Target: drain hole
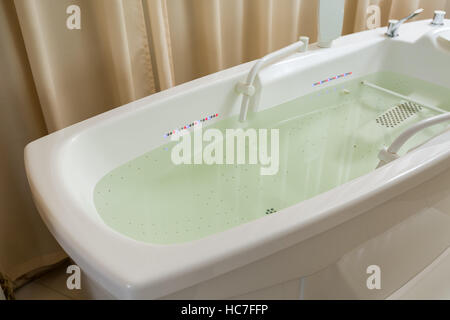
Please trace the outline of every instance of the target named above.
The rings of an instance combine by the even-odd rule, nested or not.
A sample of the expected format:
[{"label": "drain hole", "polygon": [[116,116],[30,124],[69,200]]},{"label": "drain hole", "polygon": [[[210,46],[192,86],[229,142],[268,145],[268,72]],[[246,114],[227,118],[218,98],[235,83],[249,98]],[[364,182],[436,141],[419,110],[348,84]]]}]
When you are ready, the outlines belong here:
[{"label": "drain hole", "polygon": [[276,212],[277,212],[274,208],[270,208],[266,210],[265,214],[267,215],[272,214]]}]

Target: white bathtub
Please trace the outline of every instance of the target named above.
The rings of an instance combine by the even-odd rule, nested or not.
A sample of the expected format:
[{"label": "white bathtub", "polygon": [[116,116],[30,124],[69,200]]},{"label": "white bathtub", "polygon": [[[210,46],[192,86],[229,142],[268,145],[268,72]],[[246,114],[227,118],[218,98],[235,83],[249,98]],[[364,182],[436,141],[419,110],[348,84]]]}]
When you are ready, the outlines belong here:
[{"label": "white bathtub", "polygon": [[[212,119],[210,123],[239,114],[241,98],[236,94],[235,85],[244,78],[253,64],[252,62],[193,81],[115,109],[52,134],[29,144],[25,151],[26,168],[35,202],[44,221],[56,239],[87,276],[104,294],[95,296],[123,299],[196,298],[387,298],[430,264],[449,247],[450,221],[450,132],[445,132],[392,163],[319,195],[283,210],[283,214],[271,215],[194,241],[170,245],[156,245],[133,240],[108,227],[99,216],[93,202],[93,188],[105,174],[124,163],[166,143],[164,133],[188,121],[214,113],[220,114],[220,119]],[[331,49],[314,49],[296,55],[265,69],[260,75],[258,89],[259,112],[319,89],[311,84],[337,74],[352,72],[352,77],[358,77],[379,71],[393,71],[450,88],[450,42],[439,38],[450,26],[448,19],[443,27],[432,27],[429,20],[402,25],[398,39],[384,37],[385,28],[350,35],[339,39]],[[369,290],[365,287],[366,267],[371,264],[381,264],[385,281],[381,290]],[[423,231],[423,242],[413,235]],[[420,226],[429,226],[424,232]]]}]

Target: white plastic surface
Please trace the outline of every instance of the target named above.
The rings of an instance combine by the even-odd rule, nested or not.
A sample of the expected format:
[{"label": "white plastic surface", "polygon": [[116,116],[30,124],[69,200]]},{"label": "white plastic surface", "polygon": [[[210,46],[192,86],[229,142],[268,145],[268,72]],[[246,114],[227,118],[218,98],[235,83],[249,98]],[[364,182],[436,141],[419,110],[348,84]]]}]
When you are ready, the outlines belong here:
[{"label": "white plastic surface", "polygon": [[323,48],[330,48],[334,40],[340,37],[342,33],[344,14],[345,0],[319,0],[318,11],[318,45]]},{"label": "white plastic surface", "polygon": [[445,41],[450,42],[450,30],[445,32],[444,32],[440,34],[439,38]]},{"label": "white plastic surface", "polygon": [[450,300],[450,247],[437,258],[421,272],[412,279],[406,284],[390,296],[387,298],[390,300]]}]

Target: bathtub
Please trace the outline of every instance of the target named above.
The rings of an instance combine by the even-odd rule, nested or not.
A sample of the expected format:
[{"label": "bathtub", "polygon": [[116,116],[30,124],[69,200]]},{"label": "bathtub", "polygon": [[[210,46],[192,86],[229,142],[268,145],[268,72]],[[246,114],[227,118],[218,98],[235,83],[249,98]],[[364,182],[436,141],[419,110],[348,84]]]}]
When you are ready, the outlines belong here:
[{"label": "bathtub", "polygon": [[[237,116],[240,111],[241,96],[236,93],[236,84],[245,78],[254,62],[250,62],[176,87],[128,104],[49,135],[31,143],[25,149],[26,170],[35,203],[45,223],[58,242],[84,273],[82,286],[92,288],[92,298],[137,299],[265,299],[367,298],[380,299],[400,296],[399,290],[445,252],[450,245],[450,177],[450,131],[444,131],[393,162],[273,214],[191,241],[168,244],[150,243],[133,239],[109,227],[98,214],[93,197],[95,186],[109,172],[133,159],[167,143],[166,133],[193,120],[214,114],[207,125]],[[450,31],[450,20],[441,27],[431,26],[429,19],[402,25],[398,39],[384,37],[386,27],[339,38],[331,49],[320,49],[314,46],[306,52],[296,54],[265,69],[259,75],[257,89],[249,116],[258,117],[258,113],[334,84],[381,71],[392,71],[450,88],[450,43],[447,39]],[[368,265],[380,265],[383,277],[381,289],[369,290],[366,286]],[[341,74],[349,75],[327,83],[322,80]]]}]

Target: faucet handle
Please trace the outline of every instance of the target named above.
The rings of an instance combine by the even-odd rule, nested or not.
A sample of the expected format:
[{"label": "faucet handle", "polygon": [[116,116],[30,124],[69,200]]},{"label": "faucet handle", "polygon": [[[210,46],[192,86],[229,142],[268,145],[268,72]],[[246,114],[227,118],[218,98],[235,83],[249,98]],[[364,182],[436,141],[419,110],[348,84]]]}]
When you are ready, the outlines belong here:
[{"label": "faucet handle", "polygon": [[388,35],[390,37],[396,37],[399,35],[397,25],[398,27],[399,21],[399,20],[394,19],[390,19],[388,22],[388,32],[385,34]]},{"label": "faucet handle", "polygon": [[430,23],[433,25],[439,26],[444,25],[444,21],[446,13],[445,11],[437,10],[434,13],[434,17],[432,22]]}]

